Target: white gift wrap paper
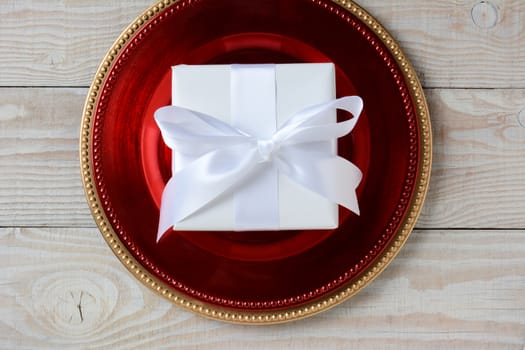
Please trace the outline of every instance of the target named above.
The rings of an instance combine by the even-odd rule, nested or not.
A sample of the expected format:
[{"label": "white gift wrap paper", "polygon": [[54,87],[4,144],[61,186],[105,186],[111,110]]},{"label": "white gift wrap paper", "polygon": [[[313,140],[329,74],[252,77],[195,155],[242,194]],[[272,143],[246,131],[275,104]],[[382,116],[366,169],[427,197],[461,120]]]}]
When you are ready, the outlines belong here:
[{"label": "white gift wrap paper", "polygon": [[[208,115],[227,123],[243,134],[257,138],[256,148],[262,158],[275,154],[273,140],[266,151],[267,142],[294,114],[308,107],[325,103],[331,105],[324,108],[320,121],[332,124],[336,122],[336,108],[351,110],[354,115],[353,125],[346,132],[354,126],[362,107],[362,101],[356,96],[348,108],[332,102],[336,98],[334,65],[330,63],[310,64],[240,65],[213,65],[197,66],[181,65],[172,67],[172,105]],[[229,231],[309,229],[332,229],[338,227],[338,204],[300,185],[281,173],[270,159],[268,164],[232,188],[177,223],[174,228],[180,230],[202,230]],[[320,152],[334,158],[337,152],[337,142],[335,137],[329,140],[301,144],[302,150]],[[180,151],[176,145],[173,149],[172,168],[173,174],[195,162],[196,156]],[[349,164],[356,169],[351,172],[355,187],[359,183],[361,174],[358,169]],[[161,227],[166,226],[166,218],[161,216]],[[185,197],[192,201],[190,189]],[[358,213],[356,198],[355,209],[349,208]],[[159,229],[159,239],[162,234]]]}]

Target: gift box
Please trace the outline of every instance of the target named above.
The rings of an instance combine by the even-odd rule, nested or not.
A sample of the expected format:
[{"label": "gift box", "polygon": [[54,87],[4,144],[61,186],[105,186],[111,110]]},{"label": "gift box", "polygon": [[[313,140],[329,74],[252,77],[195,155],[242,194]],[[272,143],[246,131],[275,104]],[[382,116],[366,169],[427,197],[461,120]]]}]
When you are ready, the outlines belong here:
[{"label": "gift box", "polygon": [[[331,174],[346,187],[349,182],[353,194],[360,179],[360,171],[354,166],[339,172],[339,162],[350,163],[337,156],[337,137],[327,138],[317,137],[323,133],[310,130],[314,127],[337,125],[336,107],[332,106],[336,98],[334,65],[330,63],[311,64],[241,65],[204,65],[200,66],[180,65],[172,67],[172,105],[177,107],[160,109],[156,117],[165,141],[172,150],[172,172],[174,176],[167,185],[163,195],[159,228],[159,239],[167,227],[183,230],[222,230],[233,231],[312,229],[332,229],[338,227],[338,203],[326,194],[325,185],[335,187],[323,176],[314,176],[312,172],[322,172],[326,163],[326,171],[336,171],[342,174]],[[355,115],[349,130],[353,128],[362,107],[361,99],[354,97],[348,110]],[[322,110],[304,124],[297,112],[312,110],[311,106],[324,106]],[[205,203],[193,204],[218,187],[207,183],[215,181],[226,188],[218,195],[209,196]],[[177,210],[176,205],[195,207],[174,219],[172,213]],[[303,158],[304,168],[294,166],[294,157]],[[232,169],[243,172],[243,176],[231,181],[225,176],[236,177]],[[279,134],[291,135],[287,142],[284,136],[276,136],[281,129],[287,129]],[[298,132],[293,130],[290,120],[295,121]],[[348,170],[354,179],[336,177],[348,176]],[[249,168],[242,168],[246,162],[251,162]],[[309,185],[319,177],[320,183]],[[311,163],[308,158],[310,154],[315,158]],[[316,163],[316,168],[306,169]],[[356,205],[351,210],[358,212]]]}]

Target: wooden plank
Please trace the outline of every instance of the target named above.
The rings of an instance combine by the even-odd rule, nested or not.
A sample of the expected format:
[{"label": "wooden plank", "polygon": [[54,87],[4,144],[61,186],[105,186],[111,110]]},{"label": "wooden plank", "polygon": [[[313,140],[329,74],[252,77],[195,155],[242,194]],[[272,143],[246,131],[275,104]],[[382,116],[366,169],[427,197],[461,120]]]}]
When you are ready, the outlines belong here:
[{"label": "wooden plank", "polygon": [[80,225],[93,225],[87,205],[83,195],[78,157],[78,138],[83,102],[87,93],[86,89],[0,89],[0,226],[25,225],[48,225],[57,226]]},{"label": "wooden plank", "polygon": [[76,86],[89,85],[97,67],[107,51],[123,29],[136,17],[151,4],[152,0],[132,0],[124,2],[68,0],[59,2],[51,0],[38,1],[22,0],[9,0],[0,2],[0,53],[0,85],[5,86]]},{"label": "wooden plank", "polygon": [[418,72],[423,85],[427,87],[486,88],[496,88],[525,87],[525,32],[522,27],[525,2],[518,0],[482,0],[472,1],[468,0],[424,1],[393,1],[389,0],[371,1],[358,0],[394,35]]},{"label": "wooden plank", "polygon": [[[428,87],[484,87],[525,88],[525,32],[522,27],[525,4],[522,0],[461,1],[453,0],[436,1],[426,0],[398,1],[376,0],[372,1],[359,1],[392,32],[413,62],[421,77],[423,84]],[[131,21],[151,4],[153,0],[133,0],[122,2],[83,0],[54,1],[9,0],[0,2],[0,53],[0,86],[89,86],[97,66],[112,43]]]},{"label": "wooden plank", "polygon": [[427,201],[418,225],[422,227],[475,227],[479,228],[498,227],[525,228],[525,222],[525,136],[525,90],[426,90],[433,126],[434,144],[432,176]]},{"label": "wooden plank", "polygon": [[7,349],[116,349],[265,349],[269,348],[308,349],[326,348],[347,349],[354,345],[361,349],[521,349],[525,338],[525,299],[522,294],[525,287],[525,231],[416,231],[391,266],[363,291],[348,301],[313,318],[271,327],[249,327],[225,324],[195,316],[174,306],[144,287],[118,262],[95,229],[31,229],[9,228],[0,230],[0,348]]},{"label": "wooden plank", "polygon": [[[418,225],[429,228],[466,227],[525,228],[525,181],[525,112],[521,114],[522,125],[519,118],[525,99],[525,90],[432,90],[427,90],[434,130],[434,166],[428,198]],[[82,106],[86,93],[85,89],[4,89],[0,90],[0,226],[94,226],[93,221],[84,198],[80,180],[78,158],[78,132]]]}]

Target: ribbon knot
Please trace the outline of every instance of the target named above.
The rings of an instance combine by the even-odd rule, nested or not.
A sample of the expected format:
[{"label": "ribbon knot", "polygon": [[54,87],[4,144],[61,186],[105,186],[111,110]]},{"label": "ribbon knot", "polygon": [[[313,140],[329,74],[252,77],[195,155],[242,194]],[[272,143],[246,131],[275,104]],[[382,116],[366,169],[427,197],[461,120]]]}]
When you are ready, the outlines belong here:
[{"label": "ribbon knot", "polygon": [[277,145],[273,139],[263,139],[261,140],[257,140],[257,146],[258,152],[261,158],[262,162],[267,162],[272,160],[273,156],[278,149]]}]

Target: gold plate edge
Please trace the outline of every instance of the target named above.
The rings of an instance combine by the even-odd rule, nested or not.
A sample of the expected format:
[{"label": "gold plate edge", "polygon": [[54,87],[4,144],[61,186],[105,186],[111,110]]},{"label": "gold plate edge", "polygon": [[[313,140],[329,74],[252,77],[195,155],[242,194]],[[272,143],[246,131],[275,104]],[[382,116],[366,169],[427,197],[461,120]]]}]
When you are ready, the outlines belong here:
[{"label": "gold plate edge", "polygon": [[103,210],[95,187],[90,158],[91,147],[90,142],[94,109],[97,103],[100,89],[104,83],[108,72],[115,58],[134,34],[166,7],[172,6],[181,0],[162,0],[154,4],[135,19],[121,34],[111,47],[99,66],[88,93],[84,106],[81,124],[79,152],[83,187],[92,215],[104,239],[112,251],[128,270],[153,291],[185,309],[208,318],[239,324],[272,324],[288,322],[312,316],[340,304],[363,289],[383,271],[400,251],[411,233],[420,214],[428,188],[432,158],[432,136],[428,106],[420,83],[415,70],[389,32],[372,16],[365,10],[351,0],[331,0],[358,18],[374,32],[387,47],[401,68],[405,79],[410,89],[410,94],[415,106],[422,143],[415,193],[412,197],[408,213],[399,229],[394,233],[395,237],[375,263],[366,270],[361,277],[341,289],[303,306],[282,310],[258,312],[228,309],[205,303],[182,294],[167,286],[139,264],[124,246],[114,231]]}]

